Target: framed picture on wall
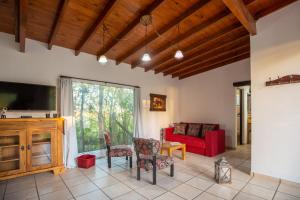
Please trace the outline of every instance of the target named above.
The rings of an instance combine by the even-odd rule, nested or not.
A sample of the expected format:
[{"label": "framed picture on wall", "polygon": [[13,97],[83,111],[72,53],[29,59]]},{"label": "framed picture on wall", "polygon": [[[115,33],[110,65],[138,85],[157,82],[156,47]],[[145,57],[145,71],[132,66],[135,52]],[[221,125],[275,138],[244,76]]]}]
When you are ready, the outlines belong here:
[{"label": "framed picture on wall", "polygon": [[154,94],[150,94],[150,111],[166,111],[166,100],[167,96],[166,95]]}]

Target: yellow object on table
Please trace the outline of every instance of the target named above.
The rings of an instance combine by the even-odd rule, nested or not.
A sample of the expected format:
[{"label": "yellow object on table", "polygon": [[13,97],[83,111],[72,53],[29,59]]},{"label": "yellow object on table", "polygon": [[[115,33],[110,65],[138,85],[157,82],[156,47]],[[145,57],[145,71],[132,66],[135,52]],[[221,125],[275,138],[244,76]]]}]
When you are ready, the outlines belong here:
[{"label": "yellow object on table", "polygon": [[184,144],[176,142],[166,142],[162,144],[161,150],[161,154],[163,154],[163,150],[166,150],[168,152],[168,156],[171,157],[172,157],[172,152],[175,150],[180,150],[181,148],[182,154],[182,160],[185,160],[186,156],[186,144]]}]

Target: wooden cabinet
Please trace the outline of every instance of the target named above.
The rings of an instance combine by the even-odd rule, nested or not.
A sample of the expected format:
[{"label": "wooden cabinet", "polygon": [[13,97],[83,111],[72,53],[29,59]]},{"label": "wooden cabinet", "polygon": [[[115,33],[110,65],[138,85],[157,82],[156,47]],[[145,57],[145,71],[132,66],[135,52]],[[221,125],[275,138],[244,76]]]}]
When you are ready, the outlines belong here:
[{"label": "wooden cabinet", "polygon": [[0,119],[0,180],[12,178],[20,176],[52,170],[56,174],[60,173],[64,171],[63,160],[63,119],[59,118],[54,119]]}]

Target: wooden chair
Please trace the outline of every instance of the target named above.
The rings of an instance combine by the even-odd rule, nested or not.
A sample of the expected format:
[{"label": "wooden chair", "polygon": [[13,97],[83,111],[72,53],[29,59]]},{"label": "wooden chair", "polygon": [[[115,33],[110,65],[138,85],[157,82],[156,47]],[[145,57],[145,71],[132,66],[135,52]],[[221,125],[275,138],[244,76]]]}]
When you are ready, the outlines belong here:
[{"label": "wooden chair", "polygon": [[129,156],[130,168],[132,168],[132,153],[133,155],[131,148],[123,146],[111,146],[111,139],[109,131],[104,134],[105,138],[105,139],[107,150],[108,168],[111,168],[111,157],[126,157],[126,159],[127,161]]},{"label": "wooden chair", "polygon": [[170,176],[173,177],[174,175],[174,161],[172,157],[167,157],[169,156],[159,154],[160,147],[160,143],[158,140],[150,139],[137,138],[133,138],[134,148],[136,152],[137,160],[137,180],[140,180],[140,169],[143,168],[147,171],[151,169],[152,169],[153,173],[153,185],[157,184],[156,183],[156,172],[157,168],[159,169],[163,169],[169,166],[170,166]]}]

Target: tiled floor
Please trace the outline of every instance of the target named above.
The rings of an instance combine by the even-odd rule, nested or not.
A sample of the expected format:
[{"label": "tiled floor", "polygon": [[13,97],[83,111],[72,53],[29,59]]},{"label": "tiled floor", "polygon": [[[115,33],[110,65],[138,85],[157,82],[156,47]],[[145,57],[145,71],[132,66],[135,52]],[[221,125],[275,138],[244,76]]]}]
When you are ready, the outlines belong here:
[{"label": "tiled floor", "polygon": [[142,200],[146,199],[167,200],[180,200],[184,199],[207,200],[238,199],[237,200],[267,199],[286,200],[293,200],[300,199],[300,184],[293,183],[268,177],[256,176],[252,177],[248,175],[250,163],[250,146],[241,146],[235,151],[228,151],[224,154],[229,162],[233,165],[233,180],[231,184],[218,185],[213,181],[214,167],[214,161],[220,157],[210,158],[194,154],[188,153],[185,162],[178,158],[181,152],[175,152],[175,178],[169,177],[169,169],[159,171],[158,176],[157,185],[151,185],[152,172],[143,172],[141,181],[136,181],[136,172],[135,163],[132,171],[128,167],[128,162],[124,159],[113,159],[113,168],[107,169],[106,159],[98,159],[95,167],[88,169],[72,169],[68,171],[60,176],[55,176],[50,173],[44,173],[15,179],[4,182],[0,182],[0,199],[11,200],[34,200],[38,199],[43,200],[63,200],[67,199],[80,200],[92,200],[96,199],[103,200],[109,199],[126,200]]}]

